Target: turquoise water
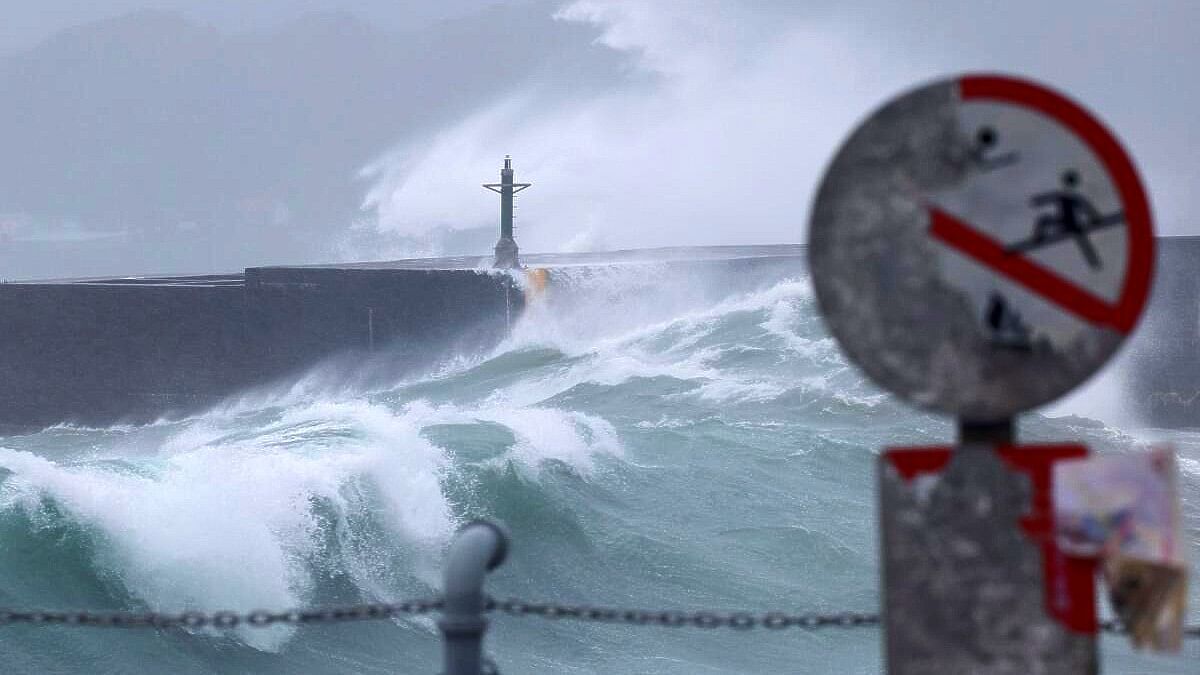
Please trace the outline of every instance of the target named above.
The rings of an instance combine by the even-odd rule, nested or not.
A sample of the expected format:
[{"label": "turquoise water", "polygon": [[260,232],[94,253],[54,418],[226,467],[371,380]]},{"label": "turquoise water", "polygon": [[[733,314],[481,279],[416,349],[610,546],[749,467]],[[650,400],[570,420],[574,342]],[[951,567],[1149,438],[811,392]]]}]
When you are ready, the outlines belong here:
[{"label": "turquoise water", "polygon": [[[319,370],[298,381],[248,394],[200,416],[146,426],[93,429],[62,426],[31,435],[0,438],[0,606],[128,610],[251,609],[383,600],[435,594],[442,552],[458,524],[481,515],[504,520],[515,535],[510,559],[492,578],[496,596],[665,609],[875,611],[878,605],[873,460],[883,445],[943,443],[953,436],[947,421],[900,405],[868,384],[844,360],[819,323],[807,278],[786,266],[714,278],[659,266],[559,273],[551,297],[528,311],[507,342],[489,354],[464,354],[421,376],[399,375],[391,387],[367,392],[340,385],[338,374]],[[5,672],[102,673],[436,673],[440,643],[430,619],[336,625],[189,632],[0,626],[0,652]],[[879,631],[743,632],[600,625],[497,616],[489,637],[489,650],[504,673],[879,673]],[[1021,424],[1023,439],[1079,439],[1102,451],[1117,452],[1169,436],[1180,450],[1192,560],[1200,562],[1200,434],[1120,428],[1087,417],[1084,409],[1069,417],[1028,416]],[[1193,673],[1200,644],[1173,658],[1136,655],[1117,637],[1103,639],[1105,673]],[[1192,617],[1200,599],[1193,582]]]}]

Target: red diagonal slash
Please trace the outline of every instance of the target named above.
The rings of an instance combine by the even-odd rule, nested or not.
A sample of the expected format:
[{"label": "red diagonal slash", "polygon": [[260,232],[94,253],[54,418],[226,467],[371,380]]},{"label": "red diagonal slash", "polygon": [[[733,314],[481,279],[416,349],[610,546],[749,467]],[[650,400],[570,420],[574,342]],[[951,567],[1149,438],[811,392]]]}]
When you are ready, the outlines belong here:
[{"label": "red diagonal slash", "polygon": [[952,215],[935,207],[930,207],[930,232],[933,237],[1005,277],[1020,284],[1050,302],[1093,324],[1110,327],[1122,333],[1127,333],[1129,329],[1120,318],[1118,307],[1022,254],[1009,253],[1004,246],[984,233]]},{"label": "red diagonal slash", "polygon": [[973,247],[978,253],[988,252],[987,259],[998,261],[991,267],[1087,320],[1112,327],[1124,334],[1130,333],[1136,325],[1148,297],[1153,275],[1155,242],[1148,200],[1135,168],[1115,136],[1087,111],[1063,95],[1033,83],[998,75],[967,76],[960,80],[960,95],[963,101],[991,101],[1019,105],[1049,117],[1084,141],[1096,155],[1115,184],[1127,225],[1127,268],[1119,300],[1111,304],[1027,259],[999,262],[995,249],[998,244],[961,222],[955,221],[961,228],[949,227],[945,230],[955,233],[943,241],[965,252],[966,248],[958,246],[951,241],[978,241],[982,236],[982,243]]}]

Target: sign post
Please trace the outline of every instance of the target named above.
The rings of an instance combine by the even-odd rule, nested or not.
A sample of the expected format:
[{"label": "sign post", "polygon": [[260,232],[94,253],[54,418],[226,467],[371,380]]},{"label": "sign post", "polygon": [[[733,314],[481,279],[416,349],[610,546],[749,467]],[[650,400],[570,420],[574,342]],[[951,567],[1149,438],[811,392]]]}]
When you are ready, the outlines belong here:
[{"label": "sign post", "polygon": [[921,407],[954,415],[960,422],[957,447],[891,448],[880,456],[879,483],[886,655],[889,673],[1097,673],[1094,561],[1060,552],[1054,540],[1053,463],[1087,455],[1086,447],[1071,444],[1020,446],[1014,438],[1014,416],[1062,396],[1100,369],[1132,331],[1145,304],[1152,277],[1154,239],[1148,202],[1132,163],[1115,138],[1088,111],[1056,92],[1028,81],[1000,76],[966,76],[930,83],[886,103],[854,131],[831,162],[817,194],[810,223],[809,262],[817,298],[829,328],[848,356],[881,386]]}]

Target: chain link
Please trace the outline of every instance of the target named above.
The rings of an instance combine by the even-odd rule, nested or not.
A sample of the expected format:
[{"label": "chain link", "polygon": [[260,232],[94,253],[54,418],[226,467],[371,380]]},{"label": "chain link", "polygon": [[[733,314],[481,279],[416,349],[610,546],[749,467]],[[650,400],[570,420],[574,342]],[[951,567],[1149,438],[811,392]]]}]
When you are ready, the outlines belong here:
[{"label": "chain link", "polygon": [[[1128,631],[1126,626],[1121,622],[1117,620],[1100,621],[1099,627],[1101,632],[1119,634],[1126,634]],[[1186,625],[1182,628],[1182,635],[1184,639],[1200,639],[1200,624]]]},{"label": "chain link", "polygon": [[[442,599],[416,599],[392,603],[378,603],[326,608],[280,611],[257,610],[245,613],[231,611],[166,613],[158,612],[22,611],[0,609],[0,625],[15,624],[141,628],[208,627],[227,629],[243,626],[264,627],[279,624],[311,624],[386,619],[404,615],[422,615],[441,610],[443,606]],[[530,602],[517,599],[495,600],[490,598],[485,605],[486,611],[521,617],[532,616],[555,620],[564,619],[643,626],[780,630],[791,628],[801,629],[878,627],[882,621],[878,614],[849,612],[794,614],[774,611],[765,613],[626,609],[581,605]],[[1120,621],[1110,620],[1099,623],[1099,628],[1103,633],[1123,634],[1128,631]],[[1200,624],[1184,626],[1183,637],[1200,640]]]},{"label": "chain link", "polygon": [[392,603],[379,603],[317,609],[278,611],[257,610],[246,613],[229,611],[205,612],[188,611],[179,613],[145,612],[39,611],[16,611],[0,609],[0,626],[8,624],[58,625],[141,628],[208,627],[227,629],[240,626],[265,627],[277,624],[301,624],[342,622],[392,618],[401,615],[419,615],[442,609],[441,599],[419,599]]},{"label": "chain link", "polygon": [[[515,616],[535,616],[548,619],[571,619],[594,622],[673,627],[728,628],[743,630],[758,628],[777,630],[789,628],[813,629],[827,627],[850,628],[879,626],[882,620],[878,614],[847,612],[821,614],[817,613],[790,614],[783,612],[752,613],[746,612],[721,613],[708,611],[691,612],[608,608],[591,606],[528,602],[517,599],[509,599],[501,601],[488,600],[487,610]],[[1124,634],[1128,631],[1119,620],[1100,621],[1099,628],[1103,633]],[[1183,626],[1183,638],[1200,638],[1200,624]]]},{"label": "chain link", "polygon": [[536,616],[548,619],[571,619],[595,622],[672,627],[693,627],[709,629],[726,628],[741,630],[760,628],[779,630],[795,627],[806,629],[829,627],[851,628],[877,626],[880,621],[878,614],[847,612],[824,614],[811,613],[793,614],[782,612],[751,613],[747,612],[724,613],[709,611],[686,612],[669,610],[620,609],[594,606],[526,602],[515,598],[501,601],[489,601],[486,609],[514,616]]}]

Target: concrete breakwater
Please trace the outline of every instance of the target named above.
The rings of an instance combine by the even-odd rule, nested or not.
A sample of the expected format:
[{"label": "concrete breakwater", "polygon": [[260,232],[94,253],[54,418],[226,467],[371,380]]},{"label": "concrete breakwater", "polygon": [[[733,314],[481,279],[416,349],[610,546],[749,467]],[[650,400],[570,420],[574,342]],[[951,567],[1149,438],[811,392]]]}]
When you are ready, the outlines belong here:
[{"label": "concrete breakwater", "polygon": [[[297,376],[324,362],[368,378],[377,366],[387,377],[426,366],[455,353],[478,353],[499,344],[525,306],[524,274],[491,271],[482,257],[465,257],[335,265],[248,268],[243,274],[18,282],[0,284],[0,426],[34,429],[66,421],[93,426],[124,422],[137,423],[201,410],[237,393]],[[1200,427],[1200,238],[1160,238],[1158,275],[1148,313],[1121,358],[1121,403],[1146,424],[1169,427]],[[527,268],[548,269],[552,293],[570,267],[577,273],[655,264],[650,277],[666,284],[727,286],[728,280],[777,279],[805,274],[804,247],[795,245],[690,248],[522,256]]]},{"label": "concrete breakwater", "polygon": [[0,285],[0,424],[35,428],[65,421],[89,425],[151,421],[165,414],[191,412],[245,389],[294,375],[330,357],[362,362],[374,350],[401,344],[394,357],[414,363],[435,350],[491,344],[505,335],[507,313],[519,311],[522,296],[510,276],[458,269],[359,269],[343,267],[299,267],[291,268],[253,268],[240,275],[11,283]]},{"label": "concrete breakwater", "polygon": [[[335,265],[248,268],[241,274],[174,277],[146,277],[0,283],[0,425],[16,429],[37,428],[65,422],[94,426],[123,422],[138,423],[198,411],[240,392],[300,375],[323,362],[350,372],[385,366],[390,376],[429,365],[453,353],[477,353],[500,342],[524,306],[523,273],[488,270],[485,258],[465,257]],[[730,271],[763,263],[799,270],[801,246],[753,246],[525,256],[526,267],[553,270],[557,267],[608,266],[647,263]]]},{"label": "concrete breakwater", "polygon": [[1156,278],[1150,302],[1141,324],[1127,347],[1129,354],[1122,359],[1121,379],[1124,383],[1123,395],[1135,416],[1144,423],[1159,427],[1188,428],[1200,427],[1200,237],[1158,238]]}]

